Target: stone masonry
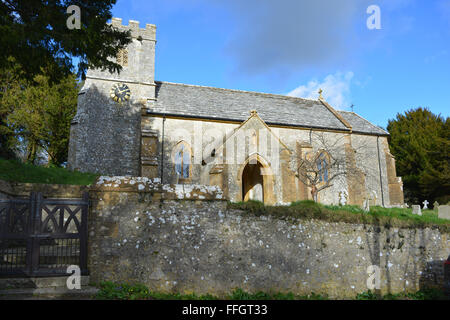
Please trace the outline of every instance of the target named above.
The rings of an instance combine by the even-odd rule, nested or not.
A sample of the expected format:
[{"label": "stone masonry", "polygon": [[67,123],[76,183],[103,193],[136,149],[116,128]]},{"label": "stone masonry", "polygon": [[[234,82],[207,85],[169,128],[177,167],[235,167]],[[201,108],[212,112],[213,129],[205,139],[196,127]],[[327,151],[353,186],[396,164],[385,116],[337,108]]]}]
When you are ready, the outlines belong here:
[{"label": "stone masonry", "polygon": [[140,282],[146,284],[153,291],[224,295],[239,287],[250,292],[262,291],[291,292],[298,294],[322,293],[335,298],[353,297],[358,293],[367,291],[367,268],[373,264],[381,268],[381,293],[413,292],[423,288],[441,287],[443,280],[443,261],[447,258],[450,248],[449,234],[441,232],[437,229],[388,229],[383,226],[327,222],[313,219],[300,219],[294,222],[267,216],[254,217],[240,211],[228,209],[220,190],[202,186],[160,185],[157,180],[138,178],[109,178],[99,181],[91,193],[93,205],[90,213],[89,234],[89,268],[92,281]]}]

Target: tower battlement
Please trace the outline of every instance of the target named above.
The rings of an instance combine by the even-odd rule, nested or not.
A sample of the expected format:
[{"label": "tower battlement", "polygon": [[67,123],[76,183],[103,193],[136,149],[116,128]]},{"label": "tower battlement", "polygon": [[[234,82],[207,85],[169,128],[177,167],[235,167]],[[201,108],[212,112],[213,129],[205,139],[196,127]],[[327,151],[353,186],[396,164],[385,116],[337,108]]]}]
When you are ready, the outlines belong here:
[{"label": "tower battlement", "polygon": [[149,40],[154,41],[156,40],[156,25],[152,24],[146,24],[146,28],[140,28],[140,24],[139,21],[133,20],[129,20],[128,25],[123,25],[122,22],[122,18],[117,18],[113,17],[111,23],[112,26],[119,29],[126,30],[131,30],[131,33],[132,37],[136,39],[140,37],[145,40]]}]

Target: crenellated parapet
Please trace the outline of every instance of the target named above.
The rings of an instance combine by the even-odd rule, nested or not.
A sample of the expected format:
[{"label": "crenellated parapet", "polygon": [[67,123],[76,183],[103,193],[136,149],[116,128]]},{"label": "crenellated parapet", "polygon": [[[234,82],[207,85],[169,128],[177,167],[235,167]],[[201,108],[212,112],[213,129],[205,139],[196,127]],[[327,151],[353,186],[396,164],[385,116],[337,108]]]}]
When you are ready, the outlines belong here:
[{"label": "crenellated parapet", "polygon": [[140,24],[139,21],[133,20],[129,20],[128,25],[122,25],[122,18],[112,18],[111,25],[116,28],[123,30],[131,30],[132,37],[136,39],[141,38],[144,40],[156,41],[156,25],[152,24],[146,24],[146,28],[140,28]]}]

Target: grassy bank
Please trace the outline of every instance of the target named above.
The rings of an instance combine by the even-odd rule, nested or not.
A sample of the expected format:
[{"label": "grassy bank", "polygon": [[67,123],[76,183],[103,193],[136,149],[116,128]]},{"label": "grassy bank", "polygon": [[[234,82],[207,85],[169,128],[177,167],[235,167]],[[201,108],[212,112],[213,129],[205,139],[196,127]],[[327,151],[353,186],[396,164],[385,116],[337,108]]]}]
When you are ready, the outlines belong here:
[{"label": "grassy bank", "polygon": [[[213,295],[179,294],[175,294],[151,292],[144,284],[116,284],[112,282],[104,282],[98,286],[100,290],[94,298],[101,300],[220,300],[311,300],[329,300],[327,296],[311,293],[310,295],[302,296],[291,293],[267,293],[263,292],[251,293],[246,292],[241,289],[236,289],[231,293],[223,297],[218,297]],[[389,294],[381,296],[369,291],[359,294],[354,297],[355,300],[449,300],[440,290],[425,290],[412,293]]]},{"label": "grassy bank", "polygon": [[265,206],[262,202],[250,201],[249,202],[229,203],[227,208],[242,210],[247,214],[251,214],[256,216],[269,215],[283,219],[293,220],[302,219],[318,219],[333,222],[341,222],[363,224],[369,224],[382,227],[415,228],[423,228],[427,227],[434,228],[438,228],[442,232],[450,232],[450,220],[438,219],[437,211],[429,210],[423,210],[422,216],[412,214],[412,209],[394,208],[385,208],[377,206],[370,207],[370,212],[365,212],[357,206],[329,206],[316,203],[312,201],[305,201],[295,202],[288,206]]},{"label": "grassy bank", "polygon": [[0,157],[0,180],[19,182],[30,183],[57,184],[89,185],[95,181],[98,175],[89,173],[84,173],[68,170],[64,168],[37,166],[23,163],[18,161],[1,159]]}]

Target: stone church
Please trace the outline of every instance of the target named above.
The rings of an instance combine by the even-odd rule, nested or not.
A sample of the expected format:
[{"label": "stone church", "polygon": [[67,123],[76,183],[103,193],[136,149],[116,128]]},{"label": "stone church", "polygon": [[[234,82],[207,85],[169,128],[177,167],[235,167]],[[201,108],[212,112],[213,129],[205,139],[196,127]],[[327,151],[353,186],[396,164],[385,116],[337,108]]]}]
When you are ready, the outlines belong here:
[{"label": "stone church", "polygon": [[156,25],[149,24],[140,29],[139,22],[130,20],[128,26],[124,26],[121,19],[113,18],[111,24],[120,29],[131,29],[133,41],[126,49],[119,52],[116,61],[124,67],[119,75],[99,70],[88,70],[83,88],[79,92],[77,113],[71,126],[68,167],[74,170],[120,176],[139,176],[159,179],[164,184],[197,184],[219,186],[228,200],[235,201],[258,200],[270,205],[315,198],[321,203],[332,204],[343,203],[361,205],[366,202],[384,206],[403,205],[402,179],[396,176],[395,161],[389,150],[388,133],[353,112],[337,111],[320,96],[317,100],[299,98],[280,95],[156,81],[154,77],[155,63]]}]

